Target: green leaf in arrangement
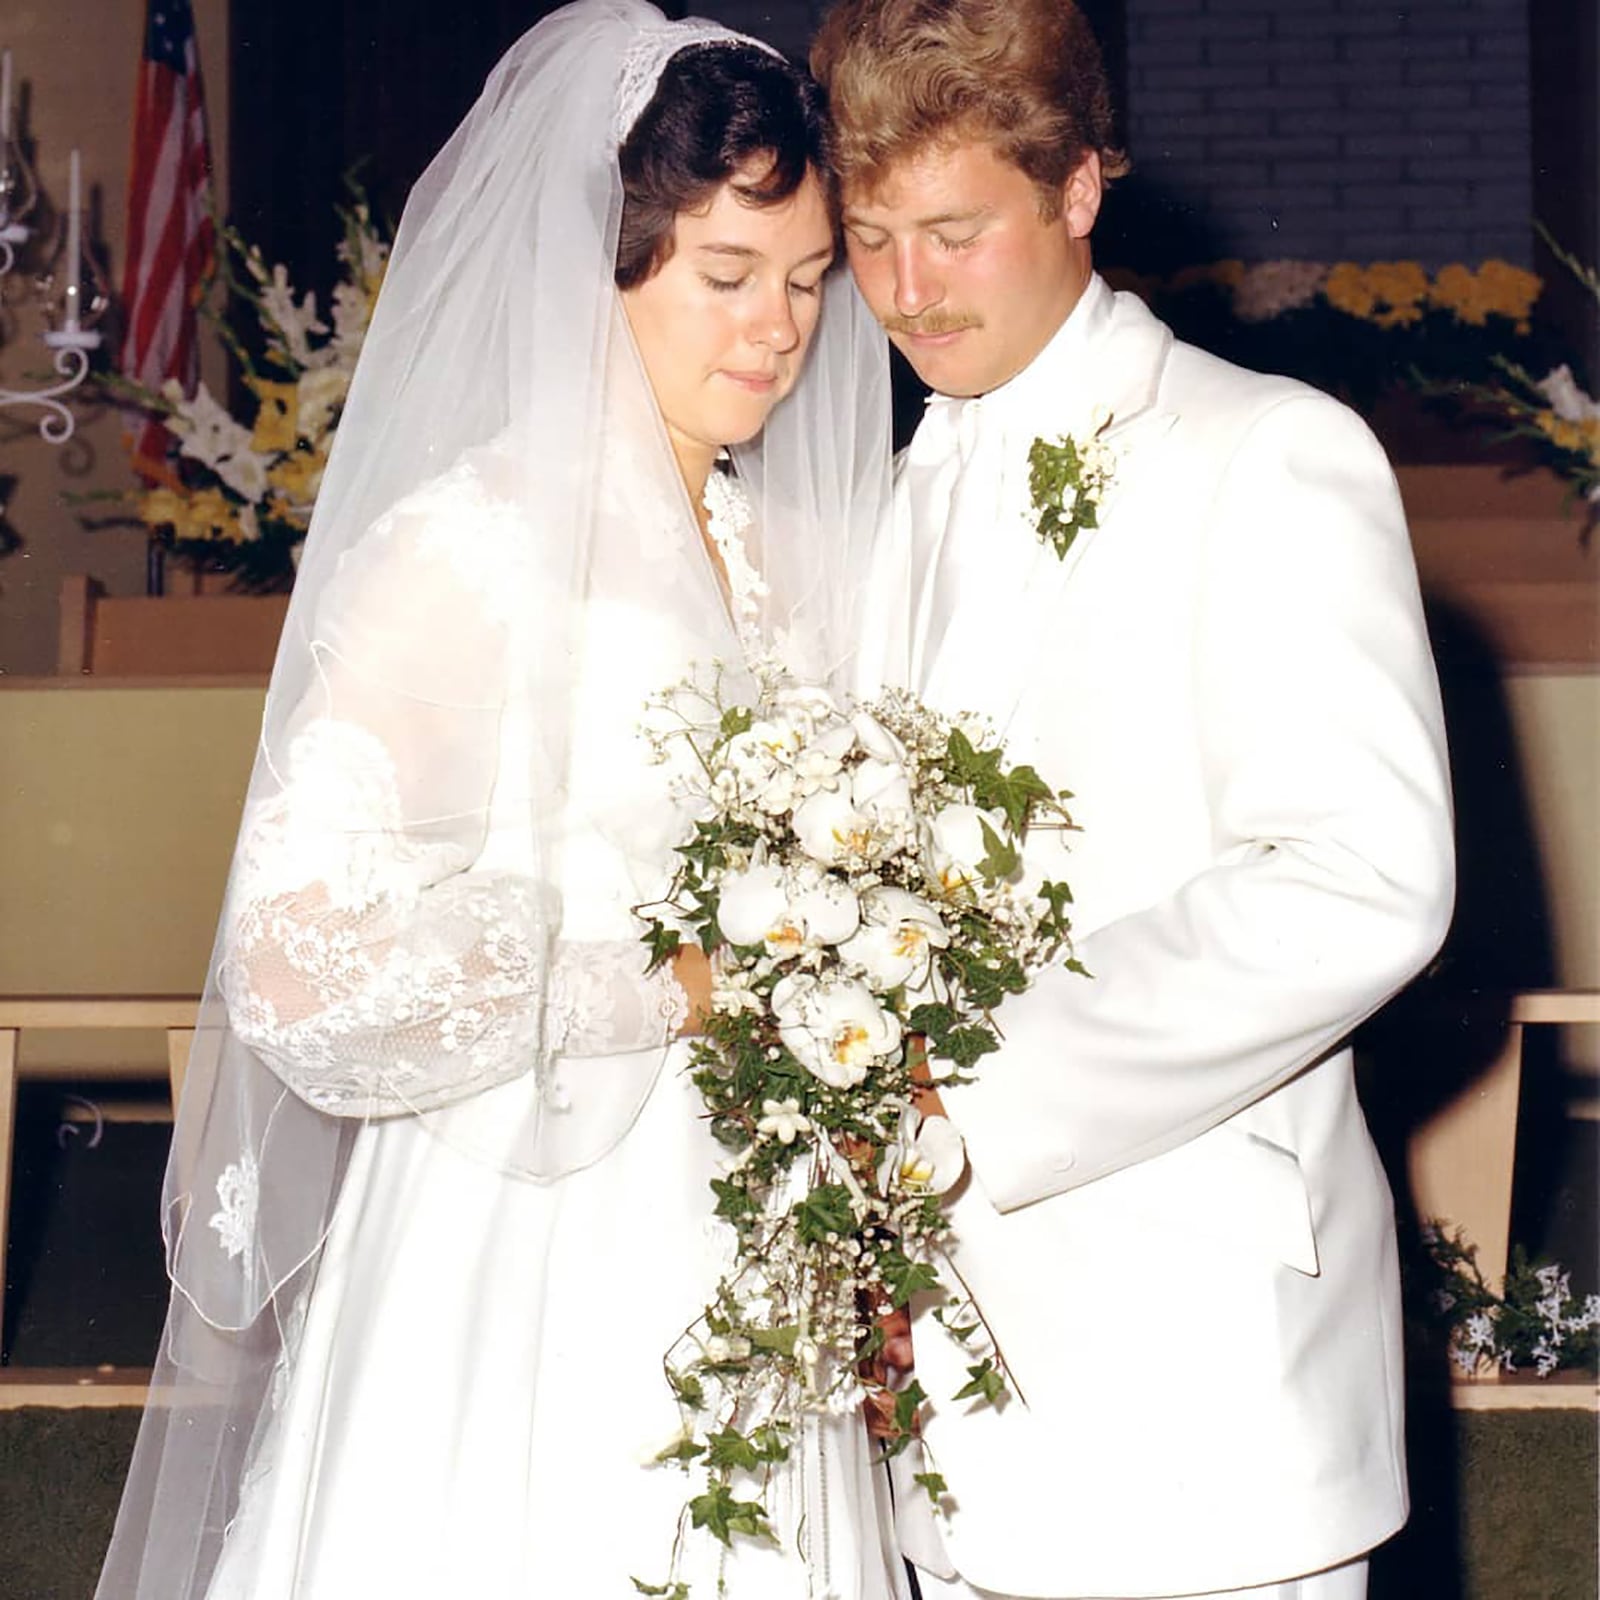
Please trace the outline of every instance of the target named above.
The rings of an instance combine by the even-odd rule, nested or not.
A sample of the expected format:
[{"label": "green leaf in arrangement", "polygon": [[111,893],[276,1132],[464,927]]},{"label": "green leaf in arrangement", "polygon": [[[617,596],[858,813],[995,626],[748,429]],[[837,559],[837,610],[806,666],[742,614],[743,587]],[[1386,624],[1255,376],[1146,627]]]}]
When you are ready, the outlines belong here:
[{"label": "green leaf in arrangement", "polygon": [[940,1473],[930,1471],[913,1474],[913,1481],[925,1490],[930,1499],[937,1504],[940,1497],[948,1493],[948,1484]]},{"label": "green leaf in arrangement", "polygon": [[920,1407],[927,1397],[919,1382],[913,1379],[906,1387],[895,1394],[894,1419],[895,1430],[901,1437],[909,1437],[914,1433],[916,1420]]},{"label": "green leaf in arrangement", "polygon": [[694,1374],[680,1372],[668,1367],[667,1372],[667,1379],[679,1403],[691,1410],[702,1410],[705,1404],[705,1393],[701,1382]]},{"label": "green leaf in arrangement", "polygon": [[736,1223],[743,1218],[755,1215],[758,1210],[758,1205],[748,1189],[731,1179],[712,1178],[709,1184],[717,1198],[715,1214],[722,1219]]},{"label": "green leaf in arrangement", "polygon": [[748,731],[753,724],[753,713],[750,707],[739,705],[726,709],[720,719],[719,730],[723,739],[730,739]]},{"label": "green leaf in arrangement", "polygon": [[684,1435],[656,1454],[654,1461],[661,1464],[675,1461],[687,1463],[707,1454],[707,1447]]},{"label": "green leaf in arrangement", "polygon": [[997,1402],[1006,1392],[1005,1380],[991,1358],[986,1358],[979,1363],[968,1367],[969,1381],[952,1398],[957,1401],[972,1398],[979,1399],[990,1404]]},{"label": "green leaf in arrangement", "polygon": [[753,1344],[759,1348],[775,1351],[787,1357],[793,1357],[800,1329],[795,1324],[772,1329],[748,1329],[747,1334]]},{"label": "green leaf in arrangement", "polygon": [[928,1263],[910,1261],[900,1250],[889,1248],[880,1253],[879,1264],[885,1286],[889,1293],[892,1305],[897,1309],[905,1306],[916,1293],[937,1288],[940,1282],[937,1270]]},{"label": "green leaf in arrangement", "polygon": [[956,1014],[952,1007],[944,1004],[925,1003],[917,1005],[911,1012],[906,1025],[909,1031],[922,1034],[936,1041],[942,1038],[955,1023]]},{"label": "green leaf in arrangement", "polygon": [[668,928],[658,920],[650,918],[647,922],[647,931],[641,939],[651,953],[647,973],[653,973],[678,953],[683,942],[677,931]]},{"label": "green leaf in arrangement", "polygon": [[689,1502],[692,1526],[706,1530],[725,1545],[730,1545],[735,1533],[757,1538],[770,1535],[771,1531],[764,1510],[758,1502],[737,1500],[727,1484],[714,1484],[711,1488]]},{"label": "green leaf in arrangement", "polygon": [[751,1441],[732,1427],[728,1426],[708,1436],[706,1450],[708,1466],[717,1471],[749,1470],[756,1467],[760,1458]]},{"label": "green leaf in arrangement", "polygon": [[631,1579],[637,1593],[662,1600],[690,1600],[690,1592],[687,1583],[678,1582],[656,1585],[648,1584],[637,1578]]},{"label": "green leaf in arrangement", "polygon": [[749,1441],[759,1460],[765,1463],[781,1463],[789,1460],[790,1448],[783,1426],[775,1424],[765,1424],[756,1428],[749,1436]]},{"label": "green leaf in arrangement", "polygon": [[849,1190],[842,1184],[819,1185],[794,1207],[797,1234],[804,1243],[815,1243],[824,1240],[830,1233],[844,1236],[854,1227],[854,1213]]},{"label": "green leaf in arrangement", "polygon": [[1009,879],[1020,867],[1020,857],[1016,849],[993,828],[988,821],[980,817],[979,822],[986,853],[976,865],[976,869],[986,882],[995,883]]}]

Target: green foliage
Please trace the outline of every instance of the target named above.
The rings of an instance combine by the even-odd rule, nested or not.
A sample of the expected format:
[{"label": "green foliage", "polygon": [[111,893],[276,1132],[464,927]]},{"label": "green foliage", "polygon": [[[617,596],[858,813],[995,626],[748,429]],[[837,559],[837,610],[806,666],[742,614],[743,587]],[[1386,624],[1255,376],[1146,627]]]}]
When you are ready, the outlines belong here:
[{"label": "green foliage", "polygon": [[764,1509],[758,1501],[736,1499],[728,1484],[716,1483],[688,1503],[692,1525],[708,1532],[725,1545],[731,1545],[733,1536],[739,1534],[754,1538],[772,1538],[772,1531]]},{"label": "green foliage", "polygon": [[980,1362],[967,1368],[969,1380],[952,1398],[958,1401],[971,1398],[979,1399],[986,1403],[993,1404],[999,1401],[1006,1391],[1004,1375],[996,1368],[993,1358],[986,1358]]}]

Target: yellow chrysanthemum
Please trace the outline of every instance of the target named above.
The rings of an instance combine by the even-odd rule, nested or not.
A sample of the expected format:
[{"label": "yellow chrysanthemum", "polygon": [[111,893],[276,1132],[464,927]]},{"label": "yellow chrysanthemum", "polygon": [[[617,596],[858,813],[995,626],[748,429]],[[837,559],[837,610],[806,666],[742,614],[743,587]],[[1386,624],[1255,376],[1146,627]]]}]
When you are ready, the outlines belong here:
[{"label": "yellow chrysanthemum", "polygon": [[1536,420],[1538,427],[1561,449],[1584,456],[1600,466],[1600,419],[1590,419],[1580,422],[1564,419],[1549,410],[1539,412]]},{"label": "yellow chrysanthemum", "polygon": [[315,499],[327,461],[327,446],[314,450],[298,450],[280,460],[268,472],[268,483],[277,494],[294,506],[308,506]]},{"label": "yellow chrysanthemum", "polygon": [[294,450],[298,434],[298,389],[295,383],[256,379],[250,385],[258,400],[258,410],[252,433],[251,448],[261,454],[275,454]]},{"label": "yellow chrysanthemum", "polygon": [[153,528],[169,526],[177,527],[186,520],[188,507],[187,497],[171,488],[157,488],[146,493],[140,498],[138,510],[140,519],[146,526]]},{"label": "yellow chrysanthemum", "polygon": [[1324,297],[1338,309],[1350,315],[1386,328],[1411,324],[1421,319],[1429,289],[1428,276],[1418,263],[1410,262],[1376,262],[1365,268],[1353,263],[1340,263],[1331,269],[1323,289]]}]

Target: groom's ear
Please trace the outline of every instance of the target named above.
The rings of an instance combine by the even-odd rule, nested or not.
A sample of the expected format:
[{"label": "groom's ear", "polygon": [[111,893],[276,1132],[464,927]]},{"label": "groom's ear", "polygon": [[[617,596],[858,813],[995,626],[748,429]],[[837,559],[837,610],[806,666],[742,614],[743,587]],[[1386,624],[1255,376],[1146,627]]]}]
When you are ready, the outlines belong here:
[{"label": "groom's ear", "polygon": [[1087,239],[1095,225],[1104,191],[1104,184],[1099,153],[1090,149],[1063,184],[1061,213],[1071,236],[1076,239]]}]

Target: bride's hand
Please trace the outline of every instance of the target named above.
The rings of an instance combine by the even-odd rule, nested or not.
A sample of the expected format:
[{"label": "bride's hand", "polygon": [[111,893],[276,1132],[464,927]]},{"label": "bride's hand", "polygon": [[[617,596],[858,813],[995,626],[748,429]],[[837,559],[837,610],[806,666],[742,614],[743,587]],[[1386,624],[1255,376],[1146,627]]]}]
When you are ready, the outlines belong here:
[{"label": "bride's hand", "polygon": [[681,944],[672,961],[673,976],[687,997],[689,1009],[680,1031],[680,1037],[700,1033],[711,1010],[712,971],[709,959],[697,944]]}]

